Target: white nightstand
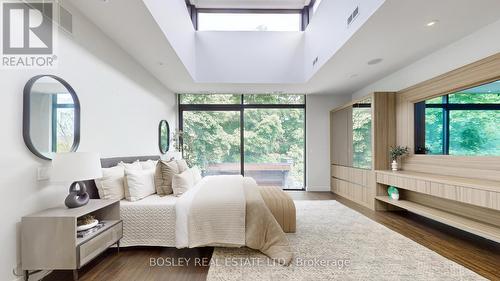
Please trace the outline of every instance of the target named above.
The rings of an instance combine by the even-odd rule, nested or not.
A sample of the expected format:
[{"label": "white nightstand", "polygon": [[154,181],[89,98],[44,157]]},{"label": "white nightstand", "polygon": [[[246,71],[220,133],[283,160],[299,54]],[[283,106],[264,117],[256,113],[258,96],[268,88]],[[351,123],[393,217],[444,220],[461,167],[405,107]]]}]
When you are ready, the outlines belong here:
[{"label": "white nightstand", "polygon": [[[90,200],[87,205],[73,209],[69,209],[64,206],[49,209],[23,217],[21,224],[21,252],[22,268],[25,272],[25,280],[29,279],[30,271],[47,270],[73,270],[74,280],[78,280],[78,270],[83,266],[103,252],[112,245],[116,244],[119,251],[119,242],[123,235],[123,224],[120,218],[120,200]],[[82,238],[77,238],[77,219],[88,214],[92,215],[101,222],[105,225],[97,231]]]}]

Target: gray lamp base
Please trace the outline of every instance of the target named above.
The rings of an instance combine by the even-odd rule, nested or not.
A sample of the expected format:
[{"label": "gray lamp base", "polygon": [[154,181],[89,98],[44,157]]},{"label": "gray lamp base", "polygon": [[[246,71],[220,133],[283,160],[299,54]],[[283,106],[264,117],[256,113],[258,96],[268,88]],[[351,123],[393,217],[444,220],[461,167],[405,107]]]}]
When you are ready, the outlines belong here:
[{"label": "gray lamp base", "polygon": [[83,206],[87,204],[89,200],[89,195],[86,191],[86,187],[84,182],[75,182],[70,186],[69,190],[69,194],[66,198],[65,201],[65,205],[69,208],[75,208]]}]

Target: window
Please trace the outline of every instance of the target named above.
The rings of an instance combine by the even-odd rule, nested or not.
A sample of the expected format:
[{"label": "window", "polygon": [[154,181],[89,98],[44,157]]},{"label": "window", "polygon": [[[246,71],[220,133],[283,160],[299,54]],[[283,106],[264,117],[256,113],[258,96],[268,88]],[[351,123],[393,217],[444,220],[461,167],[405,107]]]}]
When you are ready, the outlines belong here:
[{"label": "window", "polygon": [[264,12],[254,12],[250,13],[240,12],[207,12],[199,11],[197,17],[197,26],[199,31],[301,31],[301,15],[300,11],[294,11],[278,13]]},{"label": "window", "polygon": [[241,104],[241,95],[237,94],[182,94],[179,98],[179,103],[182,104]]},{"label": "window", "polygon": [[284,189],[304,189],[305,185],[305,95],[246,95],[236,94],[222,95],[180,94],[179,99],[179,111],[180,129],[184,132],[183,143],[183,154],[189,164],[199,166],[204,175],[239,174],[252,177],[262,186],[278,186]]},{"label": "window", "polygon": [[52,94],[52,120],[51,129],[52,133],[51,140],[52,152],[65,152],[70,151],[74,141],[74,103],[73,99],[71,95],[66,93]]},{"label": "window", "polygon": [[416,153],[423,154],[439,154],[481,156],[500,156],[500,131],[497,127],[500,123],[500,80],[490,83],[439,97],[415,104],[415,141]]},{"label": "window", "polygon": [[354,104],[352,110],[352,144],[353,156],[352,154],[353,167],[365,169],[371,169],[372,164],[371,159],[372,152],[371,133],[372,116],[371,115],[371,100],[367,99],[359,103]]}]

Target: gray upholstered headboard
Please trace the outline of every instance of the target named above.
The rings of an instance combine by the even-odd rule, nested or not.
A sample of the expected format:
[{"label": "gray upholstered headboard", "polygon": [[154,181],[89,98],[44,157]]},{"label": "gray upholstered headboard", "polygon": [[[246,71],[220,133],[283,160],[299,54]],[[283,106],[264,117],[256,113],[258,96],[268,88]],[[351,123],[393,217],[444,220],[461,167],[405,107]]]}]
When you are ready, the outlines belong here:
[{"label": "gray upholstered headboard", "polygon": [[[101,159],[101,164],[102,168],[107,168],[116,166],[118,163],[123,161],[125,163],[132,163],[138,160],[140,161],[155,160],[159,160],[161,156],[137,156],[135,157],[123,157],[105,158]],[[85,182],[86,183],[87,191],[88,192],[91,199],[99,199],[99,196],[96,185],[94,180],[90,180]]]}]

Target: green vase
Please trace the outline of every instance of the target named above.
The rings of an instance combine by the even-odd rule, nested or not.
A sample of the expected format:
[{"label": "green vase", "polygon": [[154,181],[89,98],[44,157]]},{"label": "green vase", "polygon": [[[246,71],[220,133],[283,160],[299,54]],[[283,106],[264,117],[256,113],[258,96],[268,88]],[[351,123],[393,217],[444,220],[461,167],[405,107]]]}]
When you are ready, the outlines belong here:
[{"label": "green vase", "polygon": [[389,196],[389,197],[393,198],[392,195],[393,194],[398,194],[399,196],[399,192],[398,189],[394,186],[389,186],[387,191]]}]

